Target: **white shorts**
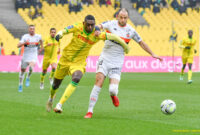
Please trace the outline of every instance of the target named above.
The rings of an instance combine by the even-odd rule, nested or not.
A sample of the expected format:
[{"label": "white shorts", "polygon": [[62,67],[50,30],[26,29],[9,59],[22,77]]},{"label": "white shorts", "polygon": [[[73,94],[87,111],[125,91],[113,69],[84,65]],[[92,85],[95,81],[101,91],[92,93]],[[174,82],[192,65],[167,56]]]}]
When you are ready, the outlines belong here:
[{"label": "white shorts", "polygon": [[97,64],[97,68],[96,73],[100,72],[104,74],[104,75],[110,77],[108,78],[113,78],[119,80],[120,82],[121,74],[122,65],[113,64],[103,59],[99,59]]},{"label": "white shorts", "polygon": [[29,66],[30,62],[34,62],[35,64],[35,61],[25,62],[27,61],[21,60],[21,69],[25,69]]}]

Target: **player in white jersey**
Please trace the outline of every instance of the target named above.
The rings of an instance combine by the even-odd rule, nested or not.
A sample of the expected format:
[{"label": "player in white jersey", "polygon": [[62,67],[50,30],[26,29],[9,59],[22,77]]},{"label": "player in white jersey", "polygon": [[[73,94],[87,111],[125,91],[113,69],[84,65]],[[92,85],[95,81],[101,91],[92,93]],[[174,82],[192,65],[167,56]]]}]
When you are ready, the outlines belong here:
[{"label": "player in white jersey", "polygon": [[38,53],[38,49],[39,45],[41,45],[40,49],[40,53],[43,49],[43,44],[42,40],[41,35],[35,34],[35,27],[34,25],[30,25],[28,31],[29,29],[29,33],[22,36],[22,37],[18,45],[16,46],[19,48],[23,46],[24,46],[24,53],[21,62],[21,70],[19,76],[19,86],[18,91],[21,92],[22,92],[23,88],[23,83],[24,77],[26,70],[26,69],[29,65],[29,70],[26,79],[26,86],[28,87],[30,84],[30,76],[37,60]]},{"label": "player in white jersey", "polygon": [[[123,67],[124,57],[124,51],[122,47],[115,42],[114,41],[106,40],[105,45],[97,63],[96,80],[95,84],[90,95],[90,98],[88,111],[84,118],[92,118],[93,113],[93,109],[98,99],[98,96],[103,85],[105,79],[107,75],[109,79],[109,90],[112,101],[115,107],[119,107],[119,100],[117,96],[118,92],[118,88],[120,80],[122,65]],[[125,9],[120,9],[117,16],[117,20],[108,21],[103,23],[99,25],[99,28],[102,29],[106,30],[106,31],[117,35],[121,37],[128,44],[131,39],[133,39],[148,53],[154,58],[158,59],[162,62],[162,59],[153,53],[146,43],[145,43],[133,28],[128,24],[127,25],[128,15],[128,11]]]}]

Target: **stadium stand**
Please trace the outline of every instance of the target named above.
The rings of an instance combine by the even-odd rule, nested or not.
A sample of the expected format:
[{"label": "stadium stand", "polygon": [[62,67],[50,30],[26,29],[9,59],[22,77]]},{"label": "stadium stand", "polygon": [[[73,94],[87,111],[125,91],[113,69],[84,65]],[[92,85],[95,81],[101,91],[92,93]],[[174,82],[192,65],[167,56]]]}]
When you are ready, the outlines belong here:
[{"label": "stadium stand", "polygon": [[[140,12],[143,11],[143,17],[149,25],[134,25],[130,19],[128,23],[132,25],[141,36],[145,42],[147,42],[151,48],[155,51],[156,54],[163,56],[172,56],[172,42],[170,42],[170,37],[172,34],[172,22],[174,25],[175,35],[177,35],[177,42],[175,42],[175,56],[181,56],[181,51],[178,47],[179,42],[183,37],[187,35],[187,30],[192,29],[197,40],[197,44],[199,41],[198,35],[199,33],[200,17],[198,12],[196,10],[192,10],[192,8],[187,8],[187,14],[185,13],[181,14],[176,10],[170,6],[165,5],[169,8],[160,8],[160,13],[159,11],[156,15],[153,11],[153,5],[150,5],[150,8],[144,8],[138,7],[138,13],[142,13]],[[112,0],[112,6],[108,5],[109,6],[103,5],[99,6],[99,3],[95,1],[89,6],[86,4],[83,5],[83,10],[76,14],[73,12],[70,14],[68,13],[69,9],[68,5],[69,1],[61,1],[64,3],[58,3],[50,1],[41,1],[41,5],[44,18],[40,16],[35,19],[30,18],[28,14],[29,14],[29,8],[19,8],[18,12],[27,24],[36,24],[36,33],[40,33],[44,39],[49,33],[49,29],[54,26],[58,30],[62,29],[67,26],[76,22],[81,22],[84,18],[85,15],[89,14],[93,14],[96,18],[98,24],[104,21],[110,20],[114,19],[113,15],[116,13],[117,9],[113,9],[115,1]],[[131,52],[127,55],[134,56],[144,56],[148,55],[133,41],[129,43],[131,47]],[[98,42],[91,50],[90,55],[99,55],[103,47],[103,41]],[[69,43],[69,39],[73,35],[68,35],[62,40],[61,47],[62,48]],[[130,1],[122,1],[122,7],[129,4],[132,9],[132,5]],[[135,14],[132,11],[130,16],[134,18]],[[133,0],[133,6],[137,6]],[[10,54],[11,49],[8,53],[5,54]],[[30,7],[34,5],[30,5]]]},{"label": "stadium stand", "polygon": [[[145,26],[141,27],[142,26],[137,26],[136,29],[142,36],[147,43],[155,45],[154,46],[154,50],[160,55],[165,54],[165,56],[169,56],[172,55],[172,44],[173,43],[169,42],[170,36],[170,34],[171,36],[173,31],[172,28],[172,24],[174,28],[174,31],[177,35],[177,42],[175,42],[175,55],[179,56],[181,55],[181,51],[178,47],[178,45],[183,38],[187,35],[187,31],[191,28],[194,32],[194,36],[197,40],[197,44],[196,47],[199,48],[199,44],[198,46],[199,40],[199,35],[200,17],[200,13],[197,11],[199,10],[191,9],[195,7],[192,3],[191,7],[187,5],[187,9],[185,13],[183,13],[179,12],[179,10],[172,7],[172,3],[169,3],[168,7],[166,4],[165,8],[160,8],[160,12],[156,13],[153,10],[152,4],[150,9],[148,8],[149,6],[145,7],[145,6],[138,8],[138,12],[140,12],[144,11],[143,16],[147,21],[149,23],[150,27]],[[181,6],[181,1],[177,1],[178,6]],[[137,7],[137,4],[133,6]]]},{"label": "stadium stand", "polygon": [[1,37],[1,42],[5,43],[4,44],[5,55],[10,55],[13,51],[17,54],[18,54],[18,50],[17,45],[19,41],[19,39],[14,37],[9,31],[8,33],[8,30],[1,24],[0,23],[0,28],[1,34],[0,39]]}]

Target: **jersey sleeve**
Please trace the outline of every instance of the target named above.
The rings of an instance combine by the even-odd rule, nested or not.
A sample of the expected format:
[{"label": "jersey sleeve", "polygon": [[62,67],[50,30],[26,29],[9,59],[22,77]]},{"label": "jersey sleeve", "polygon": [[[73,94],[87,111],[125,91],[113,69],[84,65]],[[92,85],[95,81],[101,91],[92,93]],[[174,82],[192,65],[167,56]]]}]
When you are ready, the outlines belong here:
[{"label": "jersey sleeve", "polygon": [[142,40],[138,33],[134,30],[132,30],[132,39],[136,41],[138,43],[142,41]]},{"label": "jersey sleeve", "polygon": [[42,36],[40,35],[38,35],[39,41],[42,41]]},{"label": "jersey sleeve", "polygon": [[25,39],[25,35],[23,35],[20,41],[20,43],[25,43],[26,42]]},{"label": "jersey sleeve", "polygon": [[110,25],[111,25],[111,21],[106,21],[102,23],[101,22],[101,26],[104,28],[102,29],[109,29]]},{"label": "jersey sleeve", "polygon": [[185,46],[185,39],[186,41],[185,37],[181,42],[181,45]]},{"label": "jersey sleeve", "polygon": [[107,40],[107,36],[106,32],[101,32],[101,33],[98,37],[99,40]]},{"label": "jersey sleeve", "polygon": [[64,28],[66,31],[66,33],[72,33],[76,31],[77,31],[78,27],[77,29],[78,25],[79,24],[75,24],[68,26]]},{"label": "jersey sleeve", "polygon": [[45,38],[44,43],[44,47],[47,46],[48,42],[48,38]]}]

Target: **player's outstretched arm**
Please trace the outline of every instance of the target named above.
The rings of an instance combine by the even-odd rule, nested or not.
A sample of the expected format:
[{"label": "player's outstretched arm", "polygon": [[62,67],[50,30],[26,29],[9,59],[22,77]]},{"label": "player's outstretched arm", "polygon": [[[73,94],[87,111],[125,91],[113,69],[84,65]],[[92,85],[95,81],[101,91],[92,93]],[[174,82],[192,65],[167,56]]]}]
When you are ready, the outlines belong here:
[{"label": "player's outstretched arm", "polygon": [[25,45],[25,43],[20,43],[16,46],[19,48]]},{"label": "player's outstretched arm", "polygon": [[178,47],[182,49],[186,48],[185,47],[183,44],[183,41],[181,41]]},{"label": "player's outstretched arm", "polygon": [[39,42],[40,44],[40,49],[39,51],[41,54],[44,49],[43,44],[42,38]]},{"label": "player's outstretched arm", "polygon": [[107,39],[109,40],[113,40],[117,42],[124,48],[124,52],[127,54],[130,50],[129,46],[123,41],[125,40],[123,40],[118,36],[114,34],[109,33],[105,33],[107,34]]},{"label": "player's outstretched arm", "polygon": [[161,62],[162,60],[163,59],[153,53],[151,49],[149,47],[144,41],[140,41],[139,44],[142,48],[154,58],[159,59]]}]

